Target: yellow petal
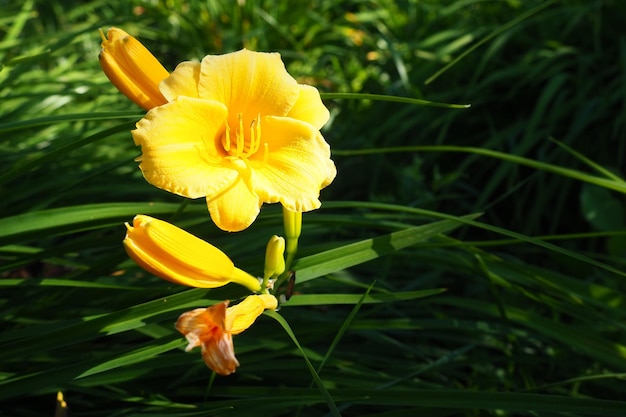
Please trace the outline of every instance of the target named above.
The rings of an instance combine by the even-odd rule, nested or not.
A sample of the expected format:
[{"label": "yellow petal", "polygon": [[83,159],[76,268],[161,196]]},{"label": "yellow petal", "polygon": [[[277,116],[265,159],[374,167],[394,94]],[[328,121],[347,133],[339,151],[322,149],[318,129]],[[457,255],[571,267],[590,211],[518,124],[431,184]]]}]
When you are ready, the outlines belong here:
[{"label": "yellow petal", "polygon": [[262,301],[265,309],[275,310],[278,306],[278,301],[275,296],[274,296],[270,294],[259,294],[258,296]]},{"label": "yellow petal", "polygon": [[210,196],[220,192],[234,182],[238,175],[237,171],[220,166],[225,153],[218,136],[223,130],[227,111],[225,106],[220,103],[181,96],[173,102],[153,109],[141,120],[137,123],[137,129],[131,132],[136,144],[142,146],[142,152],[140,169],[148,182],[164,190],[190,198]]},{"label": "yellow petal", "polygon": [[300,95],[300,88],[296,81],[288,74],[278,53],[268,53],[254,52],[244,49],[237,52],[221,55],[208,55],[202,61],[198,91],[201,98],[218,101],[225,104],[229,110],[229,124],[236,127],[238,114],[242,114],[244,118],[243,122],[246,127],[260,114],[264,115],[268,114],[280,116],[286,115],[292,108]]},{"label": "yellow petal", "polygon": [[219,228],[226,231],[234,232],[243,230],[252,224],[258,215],[261,207],[262,203],[256,195],[252,194],[243,179],[240,176],[231,187],[219,195],[207,197],[207,205],[212,219]]},{"label": "yellow petal", "polygon": [[331,184],[337,174],[337,170],[335,165],[333,161],[329,159],[328,159],[325,164],[325,168],[326,176],[321,186],[322,189]]},{"label": "yellow petal", "polygon": [[165,79],[160,83],[160,91],[168,101],[173,101],[179,96],[184,96],[198,98],[198,84],[200,73],[200,62],[195,62],[187,61],[179,64],[173,72]]},{"label": "yellow petal", "polygon": [[299,85],[300,89],[300,95],[293,107],[286,116],[295,119],[307,122],[314,126],[318,130],[322,128],[329,118],[329,112],[322,102],[319,92],[316,88],[308,85]]},{"label": "yellow petal", "polygon": [[183,230],[167,222],[143,215],[136,215],[133,221],[133,226],[127,225],[127,234],[124,240],[124,245],[130,257],[146,270],[164,279],[175,283],[194,287],[209,288],[219,287],[231,282],[235,281],[255,291],[261,288],[258,279],[248,274],[243,275],[241,270],[235,268],[232,261],[219,249]]},{"label": "yellow petal", "polygon": [[330,148],[318,131],[313,128],[310,124],[289,118],[268,116],[263,119],[263,140],[268,142],[267,161],[257,158],[251,159],[252,172],[251,187],[265,203],[281,202],[287,209],[294,211],[309,211],[319,207],[319,191],[334,178],[334,165],[330,159]]},{"label": "yellow petal", "polygon": [[260,295],[252,295],[247,297],[237,305],[230,307],[226,310],[225,327],[231,334],[239,334],[251,326],[258,317],[266,309],[275,309],[278,304],[277,300],[273,295],[267,294],[262,294]]},{"label": "yellow petal", "polygon": [[169,75],[167,71],[149,51],[136,39],[120,29],[113,27],[108,30],[107,37],[101,32],[102,40],[99,60],[103,70],[112,83],[125,95],[134,102],[147,110],[153,107],[161,105],[167,102],[159,90],[159,83]]}]

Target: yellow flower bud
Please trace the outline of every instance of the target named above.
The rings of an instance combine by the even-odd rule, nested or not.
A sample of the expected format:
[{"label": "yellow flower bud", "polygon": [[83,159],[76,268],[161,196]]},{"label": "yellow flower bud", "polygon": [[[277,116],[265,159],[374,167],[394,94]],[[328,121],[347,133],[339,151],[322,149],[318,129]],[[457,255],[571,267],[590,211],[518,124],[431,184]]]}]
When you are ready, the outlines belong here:
[{"label": "yellow flower bud", "polygon": [[285,235],[288,241],[293,240],[297,241],[299,238],[301,233],[302,219],[302,212],[293,211],[283,207],[283,219],[284,225]]},{"label": "yellow flower bud", "polygon": [[286,239],[286,268],[290,267],[297,251],[299,238],[301,233],[302,221],[302,212],[290,210],[283,206],[283,220]]},{"label": "yellow flower bud", "polygon": [[67,417],[68,415],[68,409],[67,402],[65,401],[63,393],[60,391],[57,392],[57,397],[55,413],[55,417]]},{"label": "yellow flower bud", "polygon": [[226,254],[214,246],[167,222],[143,215],[136,215],[132,226],[126,223],[127,232],[124,242],[125,249],[129,255],[138,265],[157,276],[174,283],[193,287],[208,288],[215,288],[234,282],[244,286],[253,291],[260,290],[259,279],[236,267]]},{"label": "yellow flower bud", "polygon": [[169,76],[168,72],[150,52],[136,39],[121,29],[113,27],[107,31],[107,36],[100,30],[102,41],[101,45],[102,49],[99,56],[100,64],[105,74],[116,88],[135,103],[147,110],[168,103],[159,89],[160,82]]},{"label": "yellow flower bud", "polygon": [[282,237],[274,235],[267,244],[266,251],[264,271],[264,278],[271,278],[280,275],[285,269],[284,250],[285,252],[285,241]]}]

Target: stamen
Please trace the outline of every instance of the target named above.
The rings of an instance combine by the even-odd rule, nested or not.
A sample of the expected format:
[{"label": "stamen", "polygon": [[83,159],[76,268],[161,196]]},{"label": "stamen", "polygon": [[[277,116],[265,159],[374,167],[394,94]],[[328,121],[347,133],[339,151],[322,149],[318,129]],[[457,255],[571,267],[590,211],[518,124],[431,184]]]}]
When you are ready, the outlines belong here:
[{"label": "stamen", "polygon": [[261,137],[261,133],[260,128],[261,130],[260,119],[260,114],[253,120],[250,125],[250,144],[249,149],[246,156],[250,156],[254,154],[259,150]]},{"label": "stamen", "polygon": [[237,114],[238,124],[235,134],[234,143],[232,142],[230,125],[227,122],[225,129],[224,136],[222,140],[224,149],[227,152],[232,156],[242,158],[247,158],[258,152],[261,146],[261,127],[260,114],[253,120],[251,122],[249,128],[249,137],[246,138],[243,125],[244,125],[243,117],[242,113]]},{"label": "stamen", "polygon": [[224,148],[227,152],[230,151],[231,146],[230,135],[230,128],[228,124],[229,123],[226,123],[225,138]]},{"label": "stamen", "polygon": [[241,113],[238,113],[237,118],[238,116],[239,125],[237,131],[236,145],[237,147],[236,151],[236,155],[239,156],[241,155],[244,149],[245,141],[245,139],[243,131],[243,118]]},{"label": "stamen", "polygon": [[255,128],[256,120],[252,120],[252,121],[250,125],[250,145],[248,151],[248,156],[255,153],[258,149],[254,149],[256,148],[256,143],[258,139],[255,134]]},{"label": "stamen", "polygon": [[269,149],[268,149],[269,147],[267,142],[266,142],[262,145],[264,146],[263,155],[263,163],[267,163],[268,159]]}]

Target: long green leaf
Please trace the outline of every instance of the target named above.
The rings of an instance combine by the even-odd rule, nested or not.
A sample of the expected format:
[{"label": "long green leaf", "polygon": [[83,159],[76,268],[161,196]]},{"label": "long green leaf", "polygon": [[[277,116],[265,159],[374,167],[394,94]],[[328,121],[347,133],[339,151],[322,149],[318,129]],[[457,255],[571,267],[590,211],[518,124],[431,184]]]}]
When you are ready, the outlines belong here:
[{"label": "long green leaf", "polygon": [[472,52],[491,40],[542,10],[556,2],[558,0],[551,0],[540,4],[527,12],[521,14],[509,22],[499,27],[481,40],[473,45],[438,71],[427,79],[424,83],[427,85],[431,83],[441,75],[467,56],[471,54]]},{"label": "long green leaf", "polygon": [[367,100],[385,101],[434,107],[448,108],[453,109],[463,109],[470,108],[471,104],[452,104],[436,102],[426,100],[407,97],[362,93],[322,93],[321,96],[325,99],[344,99]]},{"label": "long green leaf", "polygon": [[22,121],[0,124],[0,133],[4,133],[16,130],[63,122],[80,121],[106,120],[115,119],[132,119],[136,120],[142,117],[143,114],[126,112],[103,112],[101,113],[95,113],[73,114],[66,115],[50,116]]},{"label": "long green leaf", "polygon": [[477,154],[510,162],[563,176],[604,187],[619,192],[626,193],[626,183],[622,180],[616,181],[614,177],[606,178],[600,177],[576,170],[550,164],[515,155],[483,148],[460,146],[414,146],[387,148],[380,148],[349,150],[333,150],[334,155],[360,155],[405,152],[456,152]]},{"label": "long green leaf", "polygon": [[100,203],[43,210],[21,214],[0,219],[0,245],[46,236],[57,234],[71,233],[96,228],[109,227],[116,224],[122,226],[123,222],[131,221],[135,214],[148,214],[153,215],[174,213],[181,205],[173,203]]},{"label": "long green leaf", "polygon": [[297,272],[297,279],[299,283],[354,266],[400,250],[456,228],[469,219],[477,218],[478,214],[459,217],[459,221],[453,220],[445,220],[429,224],[414,227],[378,237],[364,240],[303,258],[297,260],[293,267]]},{"label": "long green leaf", "polygon": [[[547,249],[600,268],[620,276],[626,276],[626,272],[578,253],[565,249],[550,243],[499,227],[475,221],[469,218],[452,216],[444,213],[410,207],[401,206],[382,203],[360,202],[360,206],[374,209],[398,211],[436,218],[453,219],[461,223],[472,226],[506,236]],[[327,206],[336,207],[353,204],[349,202],[333,202]]]},{"label": "long green leaf", "polygon": [[[378,390],[372,389],[347,388],[327,390],[335,398],[353,398],[350,402],[356,404],[386,406],[421,407],[427,408],[432,407],[460,410],[499,410],[528,413],[534,412],[575,413],[602,416],[616,416],[623,417],[626,413],[626,402],[578,397],[505,392],[489,392],[473,390],[433,389]],[[227,387],[214,390],[215,394],[250,396],[260,401],[264,398],[280,398],[284,396],[311,395],[311,390],[299,388],[247,387]]]},{"label": "long green leaf", "polygon": [[405,292],[381,293],[361,295],[357,294],[296,294],[280,306],[288,307],[310,305],[332,305],[341,304],[356,305],[360,302],[366,304],[383,303],[412,300],[435,295],[440,294],[446,291],[445,289],[431,289],[427,290],[421,290]]},{"label": "long green leaf", "polygon": [[12,337],[10,333],[3,334],[3,340],[10,340],[4,343],[0,357],[3,361],[31,355],[37,352],[45,352],[99,337],[134,329],[152,321],[154,317],[165,312],[186,307],[205,296],[209,290],[203,289],[195,289],[185,291],[166,297],[161,298],[112,313],[70,323],[60,328],[56,328],[51,331],[46,331],[46,326],[30,328],[26,337],[18,330],[20,338]]},{"label": "long green leaf", "polygon": [[[598,332],[591,329],[592,323],[585,327],[580,324],[576,326],[570,326],[557,321],[544,318],[531,310],[508,306],[502,306],[506,319],[532,329],[548,338],[558,341],[560,345],[565,346],[579,350],[607,365],[621,371],[626,370],[626,346],[622,344],[608,339]],[[433,302],[458,307],[463,307],[488,314],[494,317],[500,317],[501,313],[495,305],[490,305],[472,300],[444,296],[435,298]]]}]

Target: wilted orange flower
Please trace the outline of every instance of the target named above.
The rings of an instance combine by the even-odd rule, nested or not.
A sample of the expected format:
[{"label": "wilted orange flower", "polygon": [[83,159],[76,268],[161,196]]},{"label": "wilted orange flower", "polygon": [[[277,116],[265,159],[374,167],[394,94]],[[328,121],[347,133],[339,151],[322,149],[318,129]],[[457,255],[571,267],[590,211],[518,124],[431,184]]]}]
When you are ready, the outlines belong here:
[{"label": "wilted orange flower", "polygon": [[147,110],[153,107],[164,104],[168,102],[159,90],[159,83],[170,74],[149,51],[136,39],[121,29],[113,27],[108,30],[106,36],[100,31],[102,41],[101,45],[102,49],[99,55],[100,64],[104,72],[112,83],[125,95],[134,102]]},{"label": "wilted orange flower", "polygon": [[298,212],[309,211],[320,207],[319,192],[335,178],[336,170],[330,156],[330,148],[319,131],[330,116],[315,87],[299,84],[287,72],[278,53],[256,53],[245,49],[237,52],[218,56],[207,56],[200,62],[183,62],[160,85],[160,91],[169,103],[153,108],[132,132],[136,144],[142,147],[140,168],[148,182],[162,189],[190,198],[206,197],[209,212],[217,226],[226,231],[242,231],[255,220],[263,203],[280,203],[287,209]]},{"label": "wilted orange flower", "polygon": [[137,215],[133,220],[133,225],[126,224],[127,232],[124,242],[125,249],[131,258],[139,265],[155,275],[172,282],[193,287],[208,288],[220,287],[232,282],[245,286],[253,291],[259,291],[261,286],[258,279],[244,271],[234,266],[233,262],[221,250],[201,239],[167,222],[144,215]]},{"label": "wilted orange flower", "polygon": [[176,328],[186,337],[188,344],[185,350],[188,351],[200,345],[203,359],[207,366],[219,374],[228,375],[234,372],[239,365],[234,352],[232,335],[241,333],[250,326],[265,309],[275,309],[277,305],[277,300],[273,295],[267,294],[249,296],[240,303],[228,308],[229,301],[224,301],[207,308],[199,308],[182,314],[177,321]]}]

